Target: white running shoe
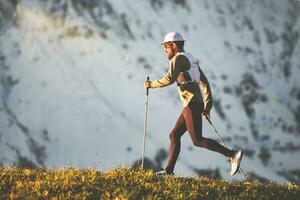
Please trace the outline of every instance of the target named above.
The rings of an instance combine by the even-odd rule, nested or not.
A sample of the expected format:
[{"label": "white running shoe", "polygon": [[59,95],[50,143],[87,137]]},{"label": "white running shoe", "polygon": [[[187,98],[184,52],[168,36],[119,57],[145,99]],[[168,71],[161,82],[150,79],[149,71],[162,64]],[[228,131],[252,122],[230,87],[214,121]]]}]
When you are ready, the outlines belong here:
[{"label": "white running shoe", "polygon": [[160,171],[159,171],[154,174],[157,176],[171,176],[176,174],[173,173],[168,173],[164,170]]},{"label": "white running shoe", "polygon": [[239,168],[241,160],[242,160],[243,153],[242,150],[238,150],[235,154],[230,160],[231,166],[231,171],[230,175],[232,176],[235,175]]}]

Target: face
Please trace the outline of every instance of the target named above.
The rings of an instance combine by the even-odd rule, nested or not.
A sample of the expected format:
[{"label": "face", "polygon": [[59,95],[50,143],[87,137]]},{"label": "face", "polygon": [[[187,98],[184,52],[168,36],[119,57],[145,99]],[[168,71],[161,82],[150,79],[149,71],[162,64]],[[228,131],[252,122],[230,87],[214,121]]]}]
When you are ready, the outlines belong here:
[{"label": "face", "polygon": [[167,42],[163,44],[164,49],[165,53],[167,56],[170,61],[176,54],[177,52],[177,47],[175,43],[171,42]]}]

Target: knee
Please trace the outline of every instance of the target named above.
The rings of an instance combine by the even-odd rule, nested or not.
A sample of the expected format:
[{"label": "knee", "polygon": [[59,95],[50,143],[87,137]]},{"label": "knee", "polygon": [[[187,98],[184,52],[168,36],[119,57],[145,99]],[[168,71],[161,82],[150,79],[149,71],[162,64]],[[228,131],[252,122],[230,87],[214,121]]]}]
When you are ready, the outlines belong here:
[{"label": "knee", "polygon": [[174,132],[172,132],[169,134],[169,138],[171,141],[175,141],[175,137]]},{"label": "knee", "polygon": [[200,147],[207,148],[208,146],[207,140],[206,140],[203,138],[202,137],[200,141],[199,144],[200,142]]},{"label": "knee", "polygon": [[176,142],[180,141],[180,137],[177,137],[175,133],[175,132],[172,131],[169,135],[169,138],[172,143],[176,143]]},{"label": "knee", "polygon": [[202,138],[198,138],[200,139],[194,139],[192,142],[194,143],[192,144],[198,147],[204,147],[205,148],[207,146],[205,140]]},{"label": "knee", "polygon": [[193,145],[199,147],[201,147],[199,141],[196,139],[192,141]]}]

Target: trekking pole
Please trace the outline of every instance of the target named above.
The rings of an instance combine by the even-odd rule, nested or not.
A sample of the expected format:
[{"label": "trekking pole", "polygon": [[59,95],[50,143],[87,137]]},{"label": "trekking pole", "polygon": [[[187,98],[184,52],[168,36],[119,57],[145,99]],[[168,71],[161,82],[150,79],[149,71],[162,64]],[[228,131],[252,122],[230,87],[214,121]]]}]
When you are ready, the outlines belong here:
[{"label": "trekking pole", "polygon": [[[148,106],[148,100],[149,88],[147,88],[146,91],[146,95],[145,110],[144,125],[144,135],[143,140],[142,155],[142,161],[141,168],[144,169],[144,156],[145,150],[146,134],[147,122]],[[148,75],[147,77],[147,81],[151,80],[150,79]]]},{"label": "trekking pole", "polygon": [[[217,134],[223,146],[226,146],[224,147],[228,148],[227,146],[218,132],[212,123],[210,119],[206,114],[205,116],[206,118],[209,123],[214,130],[216,134]],[[246,182],[247,180],[247,178],[241,167],[239,167],[239,171],[240,173],[243,177]]]}]

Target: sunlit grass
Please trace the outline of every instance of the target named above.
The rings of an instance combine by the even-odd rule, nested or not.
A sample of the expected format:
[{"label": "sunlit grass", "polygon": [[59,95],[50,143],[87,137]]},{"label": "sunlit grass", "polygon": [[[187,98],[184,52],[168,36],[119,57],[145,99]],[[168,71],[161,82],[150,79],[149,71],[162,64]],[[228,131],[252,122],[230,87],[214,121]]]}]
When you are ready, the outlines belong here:
[{"label": "sunlit grass", "polygon": [[70,168],[58,170],[34,169],[4,168],[0,168],[0,199],[273,199],[300,199],[300,186],[292,183],[283,184],[248,182],[228,182],[208,179],[202,177],[188,178],[172,176],[166,177],[159,177],[154,175],[153,171],[149,170],[145,171],[120,167],[113,170],[105,172],[97,171],[93,169],[80,169]]}]

